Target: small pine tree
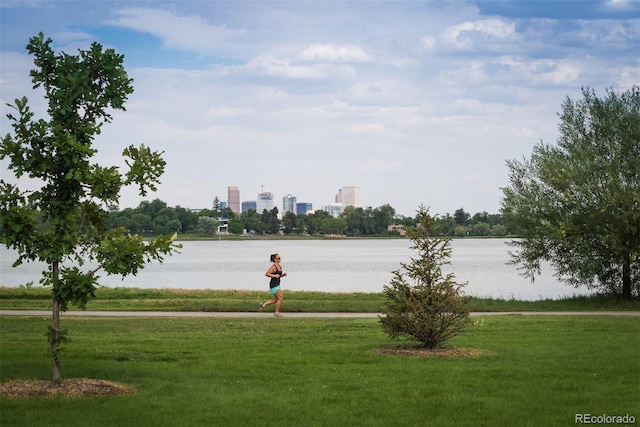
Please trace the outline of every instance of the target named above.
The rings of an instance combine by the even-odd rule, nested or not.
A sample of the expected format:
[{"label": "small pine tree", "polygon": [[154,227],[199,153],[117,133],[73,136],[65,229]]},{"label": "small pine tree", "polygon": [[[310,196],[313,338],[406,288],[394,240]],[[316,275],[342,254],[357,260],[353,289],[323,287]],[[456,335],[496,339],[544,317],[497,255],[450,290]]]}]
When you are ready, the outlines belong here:
[{"label": "small pine tree", "polygon": [[431,238],[430,235],[434,226],[435,218],[431,217],[425,207],[421,206],[417,212],[418,227],[408,227],[406,232],[413,244],[410,249],[417,251],[417,257],[411,259],[411,263],[401,263],[401,269],[393,271],[393,277],[389,285],[383,286],[387,310],[380,319],[384,330],[393,340],[402,336],[417,340],[424,348],[438,348],[445,341],[455,335],[469,323],[469,313],[466,299],[461,292],[466,283],[455,283],[453,274],[443,275],[441,267],[449,263],[451,253],[449,237]]}]

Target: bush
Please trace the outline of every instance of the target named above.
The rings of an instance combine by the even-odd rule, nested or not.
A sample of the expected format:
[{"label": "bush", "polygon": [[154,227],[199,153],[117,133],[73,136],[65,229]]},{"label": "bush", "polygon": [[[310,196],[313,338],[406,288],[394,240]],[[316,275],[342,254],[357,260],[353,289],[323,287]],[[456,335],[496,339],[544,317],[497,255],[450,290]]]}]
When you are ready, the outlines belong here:
[{"label": "bush", "polygon": [[421,206],[417,212],[418,222],[417,227],[407,227],[407,235],[413,243],[411,249],[417,251],[417,258],[411,258],[411,263],[401,263],[401,269],[392,272],[393,277],[389,285],[384,286],[385,303],[387,310],[380,319],[384,330],[393,340],[402,336],[417,340],[424,348],[437,348],[445,341],[455,335],[469,323],[469,313],[466,299],[460,292],[467,283],[455,283],[453,274],[443,275],[441,267],[449,263],[451,253],[449,237],[429,238],[435,219],[429,215],[428,210]]}]

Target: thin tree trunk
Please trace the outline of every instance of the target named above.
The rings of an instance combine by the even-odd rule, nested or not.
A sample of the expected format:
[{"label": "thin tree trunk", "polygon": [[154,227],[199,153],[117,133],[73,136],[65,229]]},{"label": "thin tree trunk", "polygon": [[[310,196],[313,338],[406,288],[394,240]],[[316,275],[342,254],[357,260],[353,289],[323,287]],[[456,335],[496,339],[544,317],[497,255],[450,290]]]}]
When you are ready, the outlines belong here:
[{"label": "thin tree trunk", "polygon": [[[52,365],[52,386],[58,387],[60,384],[60,362],[59,358],[60,336],[60,302],[58,297],[56,294],[54,288],[54,295],[52,303],[52,318],[51,343]],[[59,275],[59,266],[58,262],[54,262],[52,266],[53,278],[53,285],[56,289],[59,285],[58,283]]]},{"label": "thin tree trunk", "polygon": [[622,279],[623,283],[622,292],[622,296],[624,300],[632,300],[631,283],[631,270],[630,266],[631,262],[631,255],[628,253],[625,258],[623,265],[623,270]]}]

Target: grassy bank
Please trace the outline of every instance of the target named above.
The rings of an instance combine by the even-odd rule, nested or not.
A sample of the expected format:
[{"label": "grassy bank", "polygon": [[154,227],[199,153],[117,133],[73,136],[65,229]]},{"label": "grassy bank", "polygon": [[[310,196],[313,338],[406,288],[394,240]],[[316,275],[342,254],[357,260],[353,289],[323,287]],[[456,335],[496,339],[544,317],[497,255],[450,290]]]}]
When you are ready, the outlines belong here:
[{"label": "grassy bank", "polygon": [[[382,354],[379,350],[400,344],[389,340],[375,319],[278,319],[271,317],[254,319],[188,318],[69,318],[62,320],[73,340],[65,349],[62,357],[64,378],[97,378],[134,386],[134,394],[116,397],[0,399],[2,426],[56,427],[134,425],[140,427],[187,426],[452,426],[575,425],[575,414],[621,415],[630,414],[639,420],[640,367],[638,363],[640,319],[636,317],[590,316],[506,316],[480,318],[465,332],[449,344],[461,348],[472,348],[481,354],[471,357],[427,358]],[[1,317],[2,341],[0,348],[0,381],[51,378],[43,332],[50,321],[42,317]]]},{"label": "grassy bank", "polygon": [[[121,288],[108,288],[104,287],[97,290],[97,298],[89,303],[87,309],[92,310],[125,311],[184,311],[239,312],[256,311],[260,302],[270,298],[269,292],[239,291],[160,289]],[[637,299],[633,301],[624,301],[611,297],[597,295],[595,296],[579,296],[557,300],[548,300],[528,301],[470,298],[469,303],[470,311],[549,311],[640,310],[640,303]],[[384,297],[382,293],[334,293],[285,291],[283,311],[296,312],[364,312],[377,313],[384,310]],[[0,287],[0,309],[49,309],[51,305],[51,297],[50,290],[39,286],[30,288],[22,287],[12,288]]]}]

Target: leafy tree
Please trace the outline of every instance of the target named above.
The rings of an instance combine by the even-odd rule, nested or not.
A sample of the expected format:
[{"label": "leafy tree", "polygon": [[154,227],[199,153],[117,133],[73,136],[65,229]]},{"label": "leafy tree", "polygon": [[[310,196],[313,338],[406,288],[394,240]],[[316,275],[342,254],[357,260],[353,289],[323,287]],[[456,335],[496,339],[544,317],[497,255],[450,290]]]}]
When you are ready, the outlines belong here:
[{"label": "leafy tree", "polygon": [[479,223],[474,224],[472,228],[472,235],[477,236],[489,236],[491,233],[491,228],[488,223],[481,222],[477,222]]},{"label": "leafy tree", "polygon": [[323,234],[334,235],[342,235],[347,227],[346,221],[342,218],[329,217],[322,220],[321,225],[321,230]]},{"label": "leafy tree", "polygon": [[212,206],[213,216],[215,216],[217,219],[221,214],[221,203],[218,196],[215,196]]},{"label": "leafy tree", "polygon": [[194,213],[187,209],[177,205],[174,209],[175,214],[181,225],[180,231],[183,233],[187,233],[191,231],[196,227],[197,223],[197,217]]},{"label": "leafy tree", "polygon": [[[108,274],[134,275],[152,260],[163,261],[163,256],[174,252],[173,236],[162,236],[147,243],[139,236],[129,234],[124,228],[106,229],[103,224],[107,213],[100,206],[117,204],[121,187],[136,184],[142,197],[150,190],[154,191],[165,166],[160,154],[144,146],[127,148],[123,151],[129,170],[123,176],[116,167],[105,167],[89,163],[97,151],[92,146],[93,138],[100,133],[103,124],[112,121],[107,109],[125,110],[124,103],[133,89],[123,65],[123,56],[110,49],[103,50],[101,44],[93,43],[88,50],[80,50],[78,55],[55,54],[51,46],[52,40],[40,34],[28,40],[27,51],[34,56],[35,69],[30,72],[34,88],[42,87],[48,104],[48,119],[35,119],[25,96],[10,106],[18,113],[6,115],[12,123],[13,133],[3,137],[0,147],[0,159],[9,158],[9,167],[17,178],[26,175],[42,186],[37,191],[23,191],[16,185],[0,180],[0,222],[2,226],[2,242],[19,253],[14,267],[26,261],[38,260],[49,264],[39,283],[52,288],[52,321],[49,333],[49,340],[52,357],[52,385],[60,385],[60,347],[67,337],[60,328],[60,311],[66,311],[69,303],[83,308],[95,294],[99,277],[96,273],[102,269]],[[99,267],[81,271],[87,261],[94,261]]]},{"label": "leafy tree", "polygon": [[244,229],[242,221],[241,222],[239,218],[235,218],[231,220],[230,220],[228,224],[228,229],[229,233],[239,236],[243,234]]},{"label": "leafy tree", "polygon": [[524,270],[523,276],[532,278],[539,273],[542,260],[549,262],[559,277],[572,286],[582,285],[621,295],[628,300],[640,290],[640,86],[635,87],[620,94],[608,89],[605,98],[598,98],[592,90],[583,87],[581,100],[575,102],[567,97],[563,104],[559,127],[560,135],[556,146],[540,143],[535,146],[530,159],[508,161],[510,186],[503,189],[502,210],[506,221],[518,228],[522,239],[510,243],[520,250],[512,255],[512,262]]},{"label": "leafy tree", "polygon": [[461,208],[455,211],[453,216],[455,220],[456,224],[460,225],[461,226],[466,226],[468,223],[470,219],[470,214],[466,213],[463,208]]},{"label": "leafy tree", "polygon": [[237,214],[229,207],[225,207],[220,211],[220,215],[223,219],[224,218],[231,220],[235,219],[237,216]]},{"label": "leafy tree", "polygon": [[401,263],[401,269],[393,271],[393,277],[389,285],[385,285],[383,289],[386,300],[386,308],[385,316],[380,318],[384,331],[393,339],[403,336],[416,340],[425,348],[437,348],[448,339],[454,336],[468,324],[469,316],[466,299],[461,295],[461,290],[466,284],[455,283],[453,274],[444,275],[441,269],[443,265],[450,264],[451,249],[448,237],[429,237],[436,220],[429,215],[427,208],[420,206],[417,217],[418,221],[417,227],[407,227],[406,232],[412,243],[411,249],[416,251],[417,255],[410,263]]},{"label": "leafy tree", "polygon": [[292,212],[288,211],[284,214],[284,216],[282,221],[283,229],[285,234],[291,234],[296,229],[297,225],[297,215]]},{"label": "leafy tree", "polygon": [[321,225],[323,220],[332,216],[328,212],[320,210],[318,210],[313,213],[309,215],[308,214],[306,218],[307,228],[307,232],[312,235],[321,233]]},{"label": "leafy tree", "polygon": [[268,232],[272,234],[277,234],[280,232],[281,226],[281,221],[278,217],[279,213],[278,207],[274,207],[270,212],[270,216],[268,226]]},{"label": "leafy tree", "polygon": [[260,221],[260,216],[255,209],[248,209],[248,211],[241,214],[241,219],[244,225],[244,228],[248,231],[252,231],[250,230],[257,231],[256,226]]},{"label": "leafy tree", "polygon": [[151,201],[141,201],[137,209],[139,213],[146,215],[152,218],[154,218],[159,215],[168,208],[167,203],[157,198]]},{"label": "leafy tree", "polygon": [[198,219],[197,229],[200,234],[207,235],[215,235],[217,232],[219,221],[217,218],[213,218],[208,216],[199,216]]},{"label": "leafy tree", "polygon": [[388,204],[386,204],[376,208],[372,211],[373,219],[375,226],[374,234],[385,234],[387,231],[389,225],[393,224],[395,215],[395,209]]},{"label": "leafy tree", "polygon": [[433,235],[451,236],[455,235],[455,230],[457,226],[455,219],[448,213],[443,217],[439,217],[435,219],[437,225],[433,229]]},{"label": "leafy tree", "polygon": [[364,210],[360,207],[346,206],[340,216],[346,221],[347,227],[346,231],[348,235],[356,236],[363,234],[364,222],[365,214]]},{"label": "leafy tree", "polygon": [[278,234],[280,230],[281,223],[278,217],[278,209],[279,208],[275,207],[270,210],[264,209],[260,217],[260,223],[256,224],[254,228],[257,232],[263,233],[274,234]]}]

